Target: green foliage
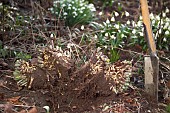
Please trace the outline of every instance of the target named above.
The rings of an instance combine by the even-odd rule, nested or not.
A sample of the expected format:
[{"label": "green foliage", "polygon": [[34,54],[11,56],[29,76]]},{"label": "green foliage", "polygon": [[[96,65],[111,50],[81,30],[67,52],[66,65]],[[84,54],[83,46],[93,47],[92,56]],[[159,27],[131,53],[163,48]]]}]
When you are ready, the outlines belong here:
[{"label": "green foliage", "polygon": [[18,59],[28,60],[31,59],[31,55],[27,54],[23,52],[19,52],[12,50],[11,50],[6,46],[3,47],[2,44],[1,40],[0,43],[0,58],[5,58],[14,57]]},{"label": "green foliage", "polygon": [[13,72],[14,78],[16,81],[17,81],[21,79],[21,75],[20,71],[16,70]]},{"label": "green foliage", "polygon": [[30,59],[31,59],[31,55],[29,54],[27,54],[23,52],[15,52],[15,57],[18,59],[26,60],[26,61]]},{"label": "green foliage", "polygon": [[27,60],[31,59],[31,55],[30,54],[22,53],[24,52],[19,52],[7,49],[8,48],[3,48],[1,49],[0,47],[0,58],[6,58],[15,57],[17,59],[22,59],[27,61]]},{"label": "green foliage", "polygon": [[[18,16],[20,16],[18,12],[17,14],[18,9],[16,7],[12,7],[7,5],[0,5],[0,7],[1,17],[2,15],[4,19],[1,20],[0,23],[2,23],[3,27],[4,27],[4,32],[10,30],[14,30],[16,25],[18,25]],[[22,23],[27,19],[23,17],[22,16],[23,20],[22,18]],[[3,29],[3,28],[1,28],[1,32]]]},{"label": "green foliage", "polygon": [[118,51],[115,49],[111,49],[110,52],[109,56],[110,58],[110,62],[114,62],[118,60],[119,60],[120,56]]},{"label": "green foliage", "polygon": [[18,82],[16,83],[21,86],[26,86],[28,81],[26,76],[23,76],[21,72],[19,70],[15,70],[13,73],[14,77],[14,80]]},{"label": "green foliage", "polygon": [[88,4],[88,2],[83,0],[63,0],[61,1],[54,1],[53,3],[53,7],[51,8],[50,9],[52,13],[56,15],[57,18],[62,19],[65,21],[65,25],[68,26],[72,27],[78,24],[86,24],[92,21],[94,16],[94,11],[96,11],[96,10],[93,4]]},{"label": "green foliage", "polygon": [[103,7],[110,6],[112,6],[115,1],[116,0],[101,0],[103,3]]},{"label": "green foliage", "polygon": [[5,58],[9,57],[7,58],[15,56],[14,51],[9,50],[6,46],[4,47],[3,48],[2,44],[0,40],[0,58]]},{"label": "green foliage", "polygon": [[169,113],[170,113],[170,103],[166,108],[166,112]]},{"label": "green foliage", "polygon": [[91,3],[94,3],[99,1],[102,2],[103,6],[104,7],[108,6],[112,6],[112,4],[116,1],[114,0],[85,0]]}]

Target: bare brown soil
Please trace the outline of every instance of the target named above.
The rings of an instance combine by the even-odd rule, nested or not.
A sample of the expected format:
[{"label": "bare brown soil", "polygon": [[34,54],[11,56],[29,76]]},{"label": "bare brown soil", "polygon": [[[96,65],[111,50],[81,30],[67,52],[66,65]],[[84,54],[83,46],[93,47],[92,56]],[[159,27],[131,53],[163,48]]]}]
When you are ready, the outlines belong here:
[{"label": "bare brown soil", "polygon": [[[121,89],[121,84],[116,82],[123,82],[124,75],[125,71],[123,71],[128,65],[124,64],[119,61],[113,65],[116,67],[110,71],[106,69],[106,65],[101,59],[97,59],[97,55],[90,58],[88,62],[84,64],[79,68],[75,68],[73,62],[69,62],[68,58],[66,63],[66,61],[62,61],[62,58],[54,57],[49,58],[49,61],[52,61],[53,58],[59,62],[58,64],[54,63],[52,71],[48,68],[51,63],[47,64],[44,68],[38,68],[30,74],[26,72],[26,76],[30,78],[29,79],[27,86],[20,86],[12,77],[5,74],[1,75],[0,94],[0,106],[5,105],[1,108],[1,112],[9,110],[15,110],[18,112],[22,110],[32,110],[35,106],[39,113],[46,113],[42,106],[49,106],[52,113],[107,113],[112,112],[116,113],[133,112],[146,112],[150,111],[154,113],[158,111],[154,103],[149,103],[145,97],[145,93],[141,90],[137,89],[134,87],[128,87],[126,90],[116,93],[112,90],[117,84],[118,90]],[[112,73],[116,68],[118,75],[111,74],[107,76],[106,71]],[[114,82],[111,78],[118,76],[123,76]],[[51,73],[49,77],[47,73]],[[31,82],[31,78],[34,80]]]}]

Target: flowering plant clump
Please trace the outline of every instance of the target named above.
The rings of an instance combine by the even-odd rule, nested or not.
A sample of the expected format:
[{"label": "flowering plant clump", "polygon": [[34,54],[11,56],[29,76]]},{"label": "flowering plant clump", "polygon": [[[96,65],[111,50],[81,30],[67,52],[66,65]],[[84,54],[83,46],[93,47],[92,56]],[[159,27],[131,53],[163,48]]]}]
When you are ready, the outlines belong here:
[{"label": "flowering plant clump", "polygon": [[[131,28],[126,25],[121,23],[115,19],[118,15],[119,16],[118,12],[114,12],[113,16],[109,19],[108,19],[104,22],[103,23],[103,24],[94,23],[95,25],[94,29],[95,28],[100,30],[100,32],[96,34],[95,34],[94,38],[95,38],[96,41],[97,39],[97,47],[105,47],[103,48],[107,51],[109,51],[109,57],[111,62],[117,61],[119,58],[119,52],[115,49],[118,48],[123,48],[126,42],[128,37],[129,37],[132,30],[131,29]],[[127,15],[125,16],[130,16],[128,15]],[[99,27],[96,27],[97,26]]]},{"label": "flowering plant clump", "polygon": [[[150,16],[151,22],[152,24],[153,36],[155,39],[156,44],[157,48],[157,49],[161,50],[164,49],[169,51],[170,50],[169,46],[170,48],[170,18],[169,18],[165,15],[169,13],[169,9],[167,7],[166,11],[159,15],[155,15],[151,13]],[[134,27],[132,31],[131,42],[135,44],[137,43],[143,47],[143,49],[146,49],[146,45],[147,45],[144,39],[144,31],[142,21],[142,17],[140,17],[138,22],[136,24],[133,20],[132,23],[133,27]]]},{"label": "flowering plant clump", "polygon": [[[93,37],[95,38],[93,39],[97,41],[97,47],[101,47],[106,51],[108,52],[111,63],[119,59],[119,54],[117,50],[114,48],[122,48],[126,45],[129,46],[137,44],[141,46],[143,50],[146,50],[147,49],[147,45],[144,36],[144,30],[142,18],[141,16],[137,22],[128,20],[125,24],[121,23],[118,21],[116,21],[116,16],[117,18],[120,14],[119,13],[114,11],[113,15],[112,17],[101,24],[93,22],[89,25],[92,25],[95,29],[100,31],[101,32],[97,32]],[[150,15],[153,29],[153,33],[156,43],[158,49],[164,49],[169,50],[170,44],[170,28],[169,23],[170,25],[170,19],[165,15],[169,12],[168,8],[162,15],[162,18],[160,18],[160,15],[155,16],[152,14]],[[130,14],[126,11],[124,12],[125,16],[128,17],[129,15]],[[102,14],[103,13],[99,14],[102,15]]]},{"label": "flowering plant clump", "polygon": [[78,24],[86,24],[92,21],[94,16],[94,11],[96,11],[96,10],[93,4],[88,4],[88,2],[84,0],[65,0],[57,1],[55,0],[53,3],[53,7],[51,8],[50,9],[52,13],[56,15],[57,18],[62,19],[65,21],[66,26],[68,26],[72,27]]}]

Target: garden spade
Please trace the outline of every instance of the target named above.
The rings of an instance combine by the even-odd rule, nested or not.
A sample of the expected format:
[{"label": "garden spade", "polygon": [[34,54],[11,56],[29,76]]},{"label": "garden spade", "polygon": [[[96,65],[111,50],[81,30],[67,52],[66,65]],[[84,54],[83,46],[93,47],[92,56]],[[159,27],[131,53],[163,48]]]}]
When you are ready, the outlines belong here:
[{"label": "garden spade", "polygon": [[158,82],[159,66],[159,60],[157,56],[156,49],[155,41],[153,37],[152,29],[150,20],[149,16],[149,12],[147,0],[140,0],[142,15],[143,19],[143,23],[145,31],[145,36],[149,49],[150,54],[145,56],[144,58],[145,66],[144,71],[145,69],[145,88],[146,92],[150,95],[150,97],[156,101],[157,103],[158,101]]}]

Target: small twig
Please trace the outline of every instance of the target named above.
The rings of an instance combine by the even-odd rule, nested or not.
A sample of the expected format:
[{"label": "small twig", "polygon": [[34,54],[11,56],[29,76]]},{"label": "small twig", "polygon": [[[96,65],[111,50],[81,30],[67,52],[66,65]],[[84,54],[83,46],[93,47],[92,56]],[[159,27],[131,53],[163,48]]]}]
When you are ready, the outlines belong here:
[{"label": "small twig", "polygon": [[118,49],[122,51],[132,53],[144,56],[144,54],[142,53],[136,52],[131,50],[127,50],[117,47],[115,47],[113,48]]},{"label": "small twig", "polygon": [[18,107],[31,108],[36,106],[34,106],[22,105],[13,105],[14,107]]}]

